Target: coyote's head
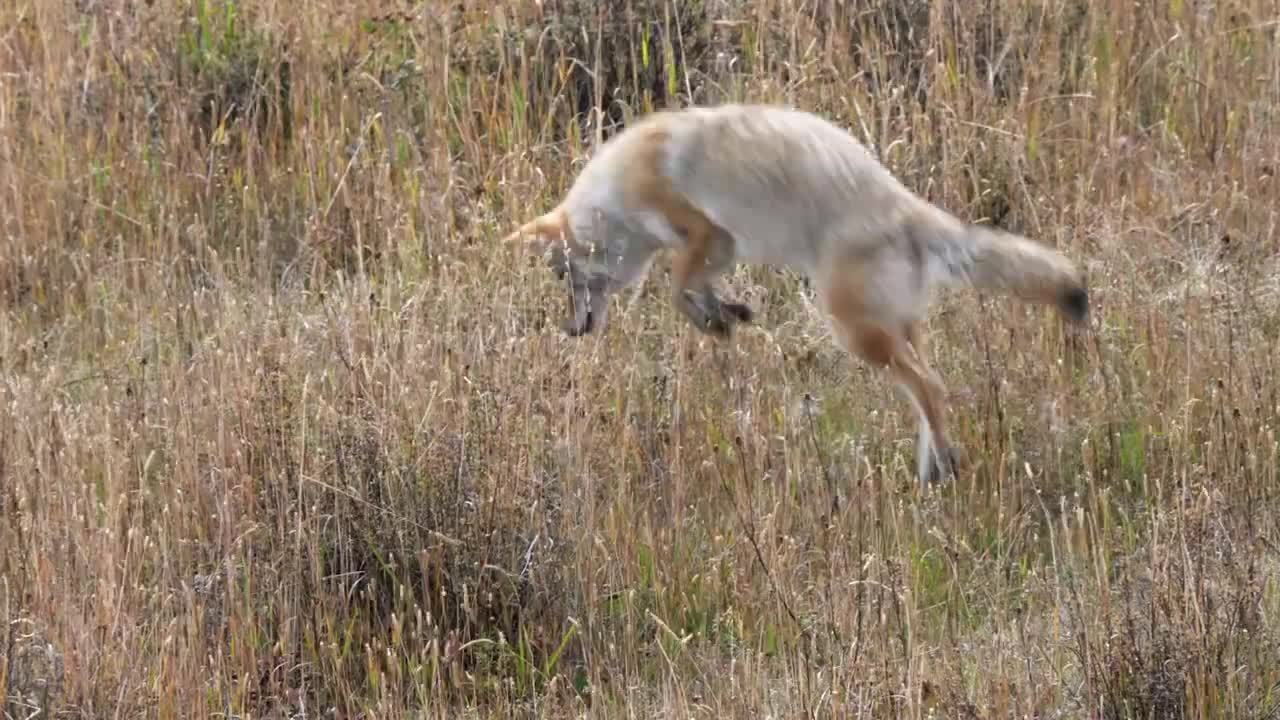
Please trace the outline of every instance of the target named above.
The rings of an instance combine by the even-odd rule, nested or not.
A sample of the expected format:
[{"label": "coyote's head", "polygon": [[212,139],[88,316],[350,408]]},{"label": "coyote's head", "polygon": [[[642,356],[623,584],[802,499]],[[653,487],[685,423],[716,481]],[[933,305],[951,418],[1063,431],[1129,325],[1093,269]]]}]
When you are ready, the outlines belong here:
[{"label": "coyote's head", "polygon": [[561,245],[551,245],[547,265],[558,278],[567,284],[568,315],[561,323],[561,329],[570,336],[577,337],[590,333],[604,326],[608,310],[608,291],[610,283],[610,275],[593,266],[592,257]]},{"label": "coyote's head", "polygon": [[567,225],[565,214],[561,208],[557,209],[539,217],[507,236],[506,242],[524,241],[527,249],[536,252],[546,252],[548,266],[558,278],[567,284],[569,313],[559,326],[567,334],[576,338],[604,327],[608,308],[607,292],[610,285],[610,276],[590,247],[585,247],[577,243]]}]

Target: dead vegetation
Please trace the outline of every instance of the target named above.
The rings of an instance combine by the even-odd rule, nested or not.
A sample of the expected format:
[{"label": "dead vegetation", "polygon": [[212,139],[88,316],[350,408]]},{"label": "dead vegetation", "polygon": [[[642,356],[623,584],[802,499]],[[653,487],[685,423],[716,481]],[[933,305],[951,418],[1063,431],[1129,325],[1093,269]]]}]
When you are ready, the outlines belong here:
[{"label": "dead vegetation", "polygon": [[[536,717],[591,716],[1068,718],[1280,718],[1277,395],[1280,19],[1270,2],[1099,3],[731,0],[394,5],[217,0],[138,3],[18,0],[0,5],[0,540],[0,704],[6,717]],[[549,207],[598,140],[650,108],[726,100],[786,102],[822,113],[857,133],[912,188],[970,220],[986,219],[1063,248],[1087,266],[1096,310],[1086,333],[1016,302],[961,292],[945,298],[932,321],[934,363],[954,390],[953,434],[966,462],[958,484],[922,498],[911,482],[913,415],[901,398],[835,349],[796,277],[744,267],[731,280],[760,318],[727,346],[700,337],[665,304],[663,268],[602,336],[570,341],[559,334],[560,288],[540,264],[494,244],[519,221]]]}]

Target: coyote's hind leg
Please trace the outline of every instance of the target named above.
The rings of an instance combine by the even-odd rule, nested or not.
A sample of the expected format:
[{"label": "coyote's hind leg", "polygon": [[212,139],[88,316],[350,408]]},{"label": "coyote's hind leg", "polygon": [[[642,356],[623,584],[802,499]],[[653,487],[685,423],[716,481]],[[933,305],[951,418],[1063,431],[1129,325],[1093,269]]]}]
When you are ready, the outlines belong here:
[{"label": "coyote's hind leg", "polygon": [[[917,444],[917,476],[923,484],[932,484],[943,481],[956,472],[957,453],[953,445],[934,446],[932,436],[934,432],[925,410],[917,404],[919,419],[919,428]],[[945,388],[939,375],[928,362],[926,340],[920,321],[906,323],[904,330],[906,339],[914,355],[916,368],[923,383],[937,399],[939,416],[945,413]],[[939,417],[937,422],[942,423],[946,418]],[[938,433],[942,430],[939,424]]]},{"label": "coyote's hind leg", "polygon": [[908,396],[918,413],[917,478],[923,487],[954,473],[954,454],[945,431],[946,393],[940,379],[924,358],[922,333],[916,323],[893,322],[892,307],[882,307],[872,299],[879,293],[865,291],[878,281],[862,274],[846,271],[834,274],[823,283],[823,302],[832,318],[837,337],[848,351],[874,367],[887,370],[899,388]]}]

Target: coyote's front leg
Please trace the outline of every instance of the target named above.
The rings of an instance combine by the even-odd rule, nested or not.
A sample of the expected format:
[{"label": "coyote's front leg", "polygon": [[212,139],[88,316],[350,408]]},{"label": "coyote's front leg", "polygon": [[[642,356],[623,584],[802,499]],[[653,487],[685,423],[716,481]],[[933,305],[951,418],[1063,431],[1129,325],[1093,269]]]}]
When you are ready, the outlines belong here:
[{"label": "coyote's front leg", "polygon": [[685,228],[685,247],[678,251],[673,260],[673,303],[700,331],[722,338],[729,335],[734,324],[753,321],[753,313],[746,304],[722,301],[713,288],[713,281],[731,266],[734,258],[732,238],[722,229],[706,221],[699,215],[703,222],[694,222]]}]

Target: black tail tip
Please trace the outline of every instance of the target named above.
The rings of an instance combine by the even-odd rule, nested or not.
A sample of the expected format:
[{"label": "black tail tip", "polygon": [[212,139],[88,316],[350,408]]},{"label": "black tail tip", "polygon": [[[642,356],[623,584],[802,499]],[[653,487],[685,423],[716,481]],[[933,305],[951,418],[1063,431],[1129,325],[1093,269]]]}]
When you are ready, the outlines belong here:
[{"label": "black tail tip", "polygon": [[1082,322],[1087,318],[1089,311],[1089,298],[1087,290],[1080,286],[1072,286],[1063,293],[1060,302],[1063,313],[1071,320],[1075,322]]}]

